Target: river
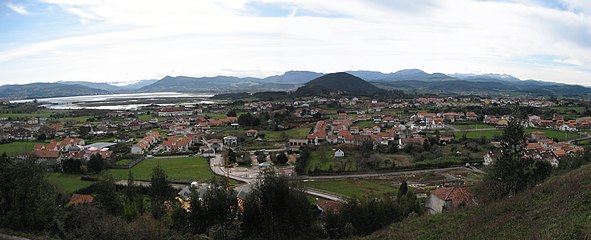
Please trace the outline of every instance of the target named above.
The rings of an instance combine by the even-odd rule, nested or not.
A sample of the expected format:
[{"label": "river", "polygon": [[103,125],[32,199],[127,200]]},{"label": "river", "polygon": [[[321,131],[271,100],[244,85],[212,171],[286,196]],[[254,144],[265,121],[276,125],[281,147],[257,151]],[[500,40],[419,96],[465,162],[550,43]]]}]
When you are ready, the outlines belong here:
[{"label": "river", "polygon": [[[120,110],[132,110],[147,106],[154,104],[161,106],[186,105],[205,104],[210,104],[214,103],[209,99],[215,94],[199,93],[158,92],[160,93],[140,93],[120,94],[98,95],[89,95],[66,97],[45,98],[37,99],[37,103],[42,103],[42,106],[51,109],[97,109]],[[11,103],[21,103],[34,101],[34,99],[19,100],[11,101]]]}]

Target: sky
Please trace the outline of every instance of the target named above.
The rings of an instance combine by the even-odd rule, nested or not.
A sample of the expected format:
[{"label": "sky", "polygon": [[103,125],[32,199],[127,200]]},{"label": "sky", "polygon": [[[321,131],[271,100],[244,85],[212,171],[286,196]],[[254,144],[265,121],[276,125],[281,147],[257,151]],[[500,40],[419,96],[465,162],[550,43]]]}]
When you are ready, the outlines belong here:
[{"label": "sky", "polygon": [[523,79],[534,79],[591,86],[591,0],[313,0],[177,0],[157,1],[135,0],[0,0],[0,84],[22,84],[35,82],[78,81],[111,82],[132,81],[143,79],[159,79],[165,76],[210,76],[221,75],[262,77],[281,74],[290,70],[307,70],[327,73],[350,70],[373,70],[387,73],[415,67],[431,73],[504,73]]}]

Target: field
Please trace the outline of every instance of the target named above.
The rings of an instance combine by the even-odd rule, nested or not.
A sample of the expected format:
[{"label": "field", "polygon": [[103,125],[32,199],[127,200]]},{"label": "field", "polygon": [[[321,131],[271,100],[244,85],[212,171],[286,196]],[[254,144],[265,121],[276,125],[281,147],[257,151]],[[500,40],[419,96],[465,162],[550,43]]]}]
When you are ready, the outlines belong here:
[{"label": "field", "polygon": [[[307,171],[308,173],[316,171],[334,171],[336,172],[340,170],[344,172],[349,171],[357,171],[358,169],[357,163],[358,153],[354,153],[353,151],[346,151],[345,156],[346,157],[334,159],[333,151],[329,150],[323,152],[321,149],[316,151],[312,151],[309,158],[307,166]],[[321,157],[324,153],[326,157]]]},{"label": "field", "polygon": [[82,175],[76,174],[54,173],[52,173],[48,178],[49,182],[62,188],[64,191],[69,192],[73,192],[77,190],[82,188],[87,187],[93,184],[93,182],[89,181],[83,181],[80,179]]},{"label": "field", "polygon": [[347,196],[348,197],[384,196],[386,194],[396,194],[398,189],[398,185],[394,186],[393,181],[384,180],[364,179],[351,179],[347,180],[319,181],[313,181],[305,182],[301,185],[308,187],[310,187]]},{"label": "field", "polygon": [[[210,178],[214,176],[213,172],[210,169],[206,159],[199,157],[181,157],[179,158],[159,158],[147,159],[136,165],[132,169],[132,173],[135,179],[140,180],[149,180],[152,173],[153,168],[159,164],[165,171],[169,180],[202,180]],[[128,169],[112,169],[108,171],[116,179],[128,179]]]},{"label": "field", "polygon": [[558,138],[559,140],[566,139],[570,139],[577,138],[579,135],[575,133],[563,132],[555,130],[541,129],[526,129],[525,131],[529,138],[530,133],[532,132],[541,131],[539,132],[544,132],[546,137],[551,138]]},{"label": "field", "polygon": [[503,130],[499,130],[495,129],[495,130],[472,131],[462,131],[456,132],[454,133],[457,139],[458,138],[462,138],[462,137],[464,133],[466,134],[466,138],[480,138],[483,136],[490,138],[497,136],[501,136],[503,134]]},{"label": "field", "polygon": [[36,143],[37,144],[41,142],[11,142],[13,143],[1,144],[0,145],[0,154],[6,152],[7,155],[12,156],[13,156],[19,153],[30,152],[32,151]]},{"label": "field", "polygon": [[457,124],[451,125],[454,127],[458,129],[464,130],[467,129],[482,129],[491,128],[495,128],[495,126],[493,126],[486,124],[478,123],[476,124]]},{"label": "field", "polygon": [[310,131],[310,128],[304,127],[300,128],[296,128],[283,131],[266,131],[265,134],[265,138],[269,139],[270,140],[282,140],[282,135],[284,134],[289,137],[292,138],[306,138]]},{"label": "field", "polygon": [[366,128],[370,128],[376,125],[373,121],[360,121],[354,124],[354,125],[358,126],[361,129]]}]

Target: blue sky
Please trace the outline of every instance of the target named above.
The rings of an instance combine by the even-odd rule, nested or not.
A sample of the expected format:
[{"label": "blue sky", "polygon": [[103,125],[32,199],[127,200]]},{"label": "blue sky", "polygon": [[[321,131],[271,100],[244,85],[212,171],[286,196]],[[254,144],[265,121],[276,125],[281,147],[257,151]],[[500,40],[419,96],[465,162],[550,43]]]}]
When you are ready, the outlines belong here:
[{"label": "blue sky", "polygon": [[209,76],[218,75],[251,76],[263,77],[291,70],[306,70],[324,72],[351,70],[372,70],[391,72],[407,68],[419,68],[429,72],[458,73],[507,73],[523,79],[537,79],[591,86],[591,2],[587,0],[413,0],[217,0],[213,1],[171,0],[163,2],[136,0],[0,0],[0,84],[66,81],[89,81],[106,82],[161,78],[167,75]]}]

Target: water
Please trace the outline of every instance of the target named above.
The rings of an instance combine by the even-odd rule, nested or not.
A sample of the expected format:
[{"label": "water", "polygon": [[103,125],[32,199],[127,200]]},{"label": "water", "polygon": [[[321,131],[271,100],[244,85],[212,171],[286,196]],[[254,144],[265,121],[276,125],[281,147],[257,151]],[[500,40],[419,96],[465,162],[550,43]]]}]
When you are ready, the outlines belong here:
[{"label": "water", "polygon": [[[158,93],[144,93],[122,94],[96,95],[89,95],[66,97],[47,98],[37,99],[38,103],[46,103],[41,105],[50,109],[95,109],[118,110],[123,110],[138,109],[142,107],[151,105],[153,102],[157,101],[159,106],[187,105],[204,104],[211,104],[214,102],[206,100],[213,96],[213,94],[204,94],[168,92],[162,92]],[[195,98],[195,101],[179,103],[174,100],[180,98]],[[11,103],[21,103],[34,101],[34,99],[26,99],[24,100],[19,100],[11,101]],[[168,100],[176,103],[164,103]]]}]

